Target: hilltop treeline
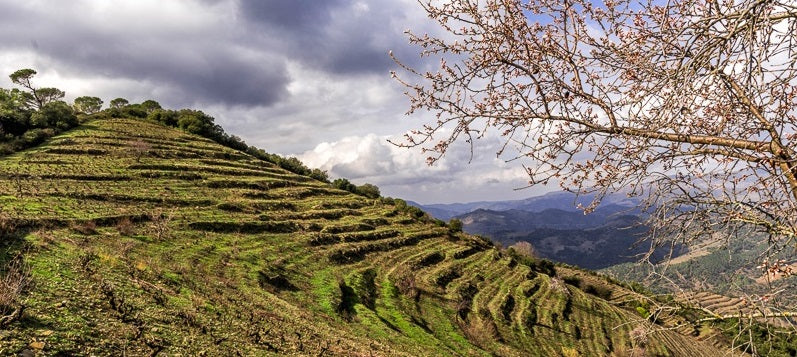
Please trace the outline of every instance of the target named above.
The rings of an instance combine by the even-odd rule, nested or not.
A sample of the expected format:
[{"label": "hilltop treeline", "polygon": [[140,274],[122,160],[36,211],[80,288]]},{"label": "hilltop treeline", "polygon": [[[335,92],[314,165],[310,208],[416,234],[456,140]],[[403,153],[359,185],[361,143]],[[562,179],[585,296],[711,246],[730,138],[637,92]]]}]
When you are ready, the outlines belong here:
[{"label": "hilltop treeline", "polygon": [[30,69],[22,69],[9,76],[13,82],[21,87],[10,89],[0,88],[0,155],[5,155],[40,144],[45,140],[59,133],[77,126],[86,120],[106,118],[132,117],[150,120],[208,138],[228,147],[236,149],[270,162],[295,173],[308,176],[329,183],[328,175],[323,170],[309,168],[295,157],[283,157],[246,144],[241,138],[226,133],[220,125],[214,123],[214,118],[198,110],[187,109],[175,110],[165,109],[155,100],[147,100],[141,103],[131,103],[122,97],[111,100],[107,109],[102,109],[103,102],[99,97],[84,96],[76,98],[72,104],[62,101],[65,92],[56,88],[37,87],[31,82],[37,71]]},{"label": "hilltop treeline", "polygon": [[226,133],[222,127],[214,122],[214,118],[199,110],[187,109],[174,110],[161,108],[158,103],[150,100],[140,104],[127,104],[121,107],[112,107],[92,115],[92,118],[112,117],[116,118],[131,117],[145,119],[156,122],[208,138],[220,144],[249,154],[260,159],[273,163],[285,169],[298,174],[308,176],[324,182],[329,182],[329,178],[324,170],[309,168],[298,159],[294,157],[283,157],[279,155],[268,153],[263,150],[245,143],[240,137]]},{"label": "hilltop treeline", "polygon": [[79,120],[73,107],[60,100],[64,96],[64,92],[55,88],[36,88],[31,83],[31,79],[37,73],[29,69],[17,71],[10,75],[11,80],[24,89],[8,89],[0,88],[0,154],[7,154],[39,144],[48,138],[78,125]]}]

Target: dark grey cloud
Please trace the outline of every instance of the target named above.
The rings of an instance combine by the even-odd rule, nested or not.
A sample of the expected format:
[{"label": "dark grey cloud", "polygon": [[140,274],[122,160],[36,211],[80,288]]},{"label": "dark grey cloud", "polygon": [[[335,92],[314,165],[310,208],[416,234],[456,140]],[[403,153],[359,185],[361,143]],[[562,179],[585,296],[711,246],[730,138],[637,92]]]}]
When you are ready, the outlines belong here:
[{"label": "dark grey cloud", "polygon": [[306,33],[318,33],[314,29],[327,25],[330,20],[330,10],[349,2],[344,0],[327,0],[321,1],[313,0],[240,0],[240,12],[247,18],[256,22],[272,25],[282,30],[295,34]]},{"label": "dark grey cloud", "polygon": [[[269,106],[287,96],[286,87],[290,81],[286,67],[286,59],[267,51],[246,48],[236,42],[234,23],[219,22],[210,24],[219,28],[204,27],[200,24],[192,24],[194,31],[180,31],[178,18],[173,25],[165,18],[148,19],[148,25],[126,30],[125,25],[136,22],[136,18],[114,24],[114,16],[124,16],[113,11],[94,13],[94,17],[87,15],[84,21],[78,21],[61,13],[3,3],[0,18],[0,51],[32,50],[42,59],[57,66],[59,71],[84,76],[101,76],[151,82],[165,97],[162,101],[179,107],[199,103],[238,106]],[[82,5],[79,1],[75,7],[79,9]]]},{"label": "dark grey cloud", "polygon": [[403,32],[408,23],[405,5],[399,2],[383,2],[344,0],[323,1],[303,0],[296,1],[284,0],[241,0],[239,8],[244,18],[254,27],[259,29],[265,41],[276,43],[294,58],[306,64],[332,73],[343,74],[372,73],[385,73],[395,66],[388,54],[390,50],[411,61],[417,58],[417,50],[410,47]]},{"label": "dark grey cloud", "polygon": [[110,51],[97,55],[90,50],[86,52],[76,52],[67,48],[47,52],[51,57],[56,58],[71,68],[86,75],[99,72],[106,76],[114,76],[147,81],[158,87],[160,92],[168,96],[167,101],[176,106],[189,106],[196,103],[250,106],[266,106],[277,102],[286,95],[285,87],[290,81],[284,64],[280,59],[265,57],[251,59],[239,56],[234,49],[224,48],[207,48],[203,46],[179,41],[165,46],[149,46],[144,42],[130,41]]},{"label": "dark grey cloud", "polygon": [[[0,0],[0,52],[33,51],[41,61],[54,66],[61,72],[68,72],[83,76],[100,76],[150,82],[156,86],[163,102],[179,106],[201,104],[254,107],[274,105],[288,97],[287,87],[293,80],[288,73],[288,63],[295,63],[332,75],[386,75],[396,66],[388,55],[390,50],[411,63],[418,58],[416,49],[409,46],[403,31],[417,20],[417,14],[407,14],[418,5],[408,6],[407,1],[303,0],[201,0],[162,3],[154,1],[107,3],[83,0],[53,3],[23,2]],[[180,5],[184,13],[167,9]]]}]

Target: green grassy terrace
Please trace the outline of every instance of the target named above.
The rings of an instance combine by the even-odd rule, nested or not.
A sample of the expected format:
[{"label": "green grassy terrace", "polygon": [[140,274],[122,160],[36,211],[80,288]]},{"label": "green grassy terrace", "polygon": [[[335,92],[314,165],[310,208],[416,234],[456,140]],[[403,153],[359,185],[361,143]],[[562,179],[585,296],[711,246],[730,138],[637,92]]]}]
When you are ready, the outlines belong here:
[{"label": "green grassy terrace", "polygon": [[[554,277],[478,238],[455,232],[413,215],[387,199],[368,199],[295,174],[203,138],[139,119],[94,120],[32,148],[0,159],[0,275],[14,272],[5,265],[30,274],[30,285],[18,295],[0,301],[0,316],[25,306],[20,316],[0,326],[0,355],[14,355],[26,350],[42,355],[152,355],[215,356],[250,355],[517,356],[627,356],[636,353],[653,356],[717,356],[729,348],[703,338],[699,331],[652,324],[637,307],[644,297],[599,277],[560,267]],[[577,274],[581,284],[571,284]]]}]

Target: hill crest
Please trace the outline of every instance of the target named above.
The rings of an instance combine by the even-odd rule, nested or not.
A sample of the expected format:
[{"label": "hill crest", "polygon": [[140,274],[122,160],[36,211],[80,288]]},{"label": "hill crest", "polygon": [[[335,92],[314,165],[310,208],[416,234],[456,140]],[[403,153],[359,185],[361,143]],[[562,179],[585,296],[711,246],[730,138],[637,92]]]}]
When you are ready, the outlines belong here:
[{"label": "hill crest", "polygon": [[365,198],[284,169],[200,137],[141,120],[109,119],[93,121],[56,137],[40,146],[0,159],[3,235],[0,262],[5,266],[19,258],[29,268],[31,283],[27,290],[1,307],[3,312],[25,307],[20,316],[0,327],[0,354],[30,350],[45,354],[146,355],[166,354],[213,355],[236,353],[247,355],[291,354],[376,355],[623,355],[636,351],[662,355],[714,355],[720,351],[710,343],[651,324],[638,308],[651,309],[651,299],[595,276],[564,267],[554,267],[495,248],[486,241],[438,226],[398,200]]}]

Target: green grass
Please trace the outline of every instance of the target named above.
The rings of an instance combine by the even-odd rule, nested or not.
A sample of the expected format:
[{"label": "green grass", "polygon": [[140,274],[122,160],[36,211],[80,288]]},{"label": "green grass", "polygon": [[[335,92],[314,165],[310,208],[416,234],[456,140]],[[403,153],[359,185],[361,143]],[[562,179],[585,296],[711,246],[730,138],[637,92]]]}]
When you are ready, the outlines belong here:
[{"label": "green grass", "polygon": [[[34,285],[19,298],[26,307],[23,317],[0,329],[0,355],[35,349],[46,355],[202,355],[490,355],[558,355],[574,351],[585,356],[630,350],[629,330],[635,325],[651,325],[635,316],[634,307],[611,303],[570,286],[554,292],[550,276],[530,273],[531,269],[479,238],[449,231],[387,202],[358,196],[183,132],[140,120],[111,119],[95,121],[56,137],[43,145],[0,159],[0,218],[18,223],[17,231],[4,234],[0,246],[4,262],[20,252],[31,269]],[[668,354],[712,355],[720,352],[713,346],[666,329],[648,341],[648,350]],[[462,290],[475,289],[465,318],[458,314]],[[606,283],[618,295],[624,288]],[[535,323],[526,324],[531,313]]]}]

